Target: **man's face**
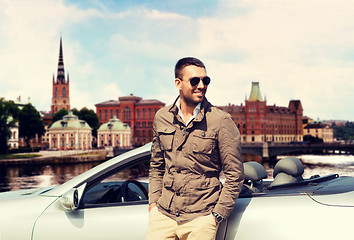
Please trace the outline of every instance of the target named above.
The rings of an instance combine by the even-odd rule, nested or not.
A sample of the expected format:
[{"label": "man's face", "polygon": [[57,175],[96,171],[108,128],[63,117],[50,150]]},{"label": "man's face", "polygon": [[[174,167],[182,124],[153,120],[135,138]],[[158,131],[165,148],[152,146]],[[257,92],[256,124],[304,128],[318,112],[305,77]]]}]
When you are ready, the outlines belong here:
[{"label": "man's face", "polygon": [[195,66],[194,65],[190,65],[183,68],[180,74],[180,79],[178,78],[175,79],[175,83],[176,87],[180,90],[180,98],[184,100],[187,104],[196,105],[202,101],[206,93],[207,89],[208,86],[203,84],[203,81],[199,81],[198,85],[194,86],[191,85],[189,80],[194,77],[202,78],[207,76],[204,68]]}]

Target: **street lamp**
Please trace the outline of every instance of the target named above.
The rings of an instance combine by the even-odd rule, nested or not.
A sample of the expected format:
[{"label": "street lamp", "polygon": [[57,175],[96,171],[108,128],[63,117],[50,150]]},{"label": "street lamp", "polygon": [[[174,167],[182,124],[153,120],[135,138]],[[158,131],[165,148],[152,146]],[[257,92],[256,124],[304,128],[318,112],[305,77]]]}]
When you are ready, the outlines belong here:
[{"label": "street lamp", "polygon": [[109,146],[112,146],[112,139],[111,132],[113,125],[112,123],[108,123],[108,127],[110,132],[109,133]]}]

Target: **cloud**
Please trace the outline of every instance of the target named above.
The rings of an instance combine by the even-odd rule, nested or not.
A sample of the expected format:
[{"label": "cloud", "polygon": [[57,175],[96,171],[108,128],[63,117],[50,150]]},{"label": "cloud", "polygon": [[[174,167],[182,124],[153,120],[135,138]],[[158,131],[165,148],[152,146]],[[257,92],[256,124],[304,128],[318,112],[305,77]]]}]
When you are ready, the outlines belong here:
[{"label": "cloud", "polygon": [[[129,1],[116,2],[86,1],[81,2],[41,0],[33,2],[0,0],[0,44],[0,64],[2,68],[0,75],[0,96],[12,99],[22,94],[23,98],[30,97],[32,102],[40,110],[49,110],[51,101],[51,88],[52,74],[56,74],[60,33],[63,37],[65,71],[70,74],[71,87],[70,92],[72,106],[79,108],[133,93],[144,98],[155,98],[168,104],[174,101],[177,92],[173,84],[173,66],[180,57],[195,56],[204,61],[212,81],[207,94],[208,99],[215,105],[239,104],[244,102],[245,96],[249,95],[252,81],[259,81],[263,97],[267,97],[268,104],[287,106],[290,99],[301,99],[306,114],[315,118],[337,118],[354,120],[352,108],[354,83],[352,79],[354,72],[354,34],[352,22],[353,2],[340,0],[335,2],[327,0],[316,1],[232,1],[224,0],[207,2],[197,11],[183,7],[171,1],[133,3]],[[199,6],[201,1],[184,1],[192,6]]]},{"label": "cloud", "polygon": [[[351,79],[354,73],[353,62],[350,55],[345,53],[353,49],[353,27],[351,23],[353,4],[347,1],[334,2],[330,1],[313,2],[303,1],[260,1],[256,2],[244,1],[247,10],[242,14],[235,16],[215,15],[211,18],[200,19],[201,29],[201,42],[199,51],[207,60],[212,59],[209,69],[215,79],[210,87],[209,93],[217,104],[234,103],[237,96],[243,102],[244,95],[249,94],[249,90],[245,91],[244,85],[250,90],[250,82],[260,80],[261,90],[268,100],[268,104],[275,103],[279,105],[287,106],[288,101],[294,98],[302,100],[306,114],[318,116],[330,116],[329,111],[338,112],[334,117],[354,119],[353,115],[347,112],[354,97],[344,94],[353,84]],[[215,82],[217,91],[212,91]],[[221,8],[217,12],[223,12]]]},{"label": "cloud", "polygon": [[151,9],[153,10],[147,12],[146,15],[147,18],[158,20],[170,20],[174,19],[181,20],[190,19],[186,16],[184,16],[179,14],[167,12],[161,12],[155,9]]}]

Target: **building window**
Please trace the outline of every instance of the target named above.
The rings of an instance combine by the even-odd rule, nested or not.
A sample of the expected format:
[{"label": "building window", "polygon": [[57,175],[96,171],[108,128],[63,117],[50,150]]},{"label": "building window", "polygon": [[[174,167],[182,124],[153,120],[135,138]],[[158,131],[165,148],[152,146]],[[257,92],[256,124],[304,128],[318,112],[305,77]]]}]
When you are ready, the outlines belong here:
[{"label": "building window", "polygon": [[119,109],[116,109],[116,116],[119,120]]},{"label": "building window", "polygon": [[137,109],[137,119],[140,119],[140,109]]},{"label": "building window", "polygon": [[108,120],[108,116],[107,109],[105,109],[105,113],[104,120],[107,121]]},{"label": "building window", "polygon": [[130,107],[125,107],[123,110],[123,120],[131,120],[131,111]]},{"label": "building window", "polygon": [[143,114],[143,119],[146,119],[146,113],[145,109],[142,110]]},{"label": "building window", "polygon": [[152,111],[150,107],[148,110],[148,118],[151,119],[152,117]]},{"label": "building window", "polygon": [[102,112],[100,108],[99,113],[99,120],[102,120]]},{"label": "building window", "polygon": [[62,95],[65,99],[66,95],[66,89],[67,88],[63,87],[62,92],[63,94]]},{"label": "building window", "polygon": [[111,109],[110,112],[110,118],[113,119],[113,109]]}]

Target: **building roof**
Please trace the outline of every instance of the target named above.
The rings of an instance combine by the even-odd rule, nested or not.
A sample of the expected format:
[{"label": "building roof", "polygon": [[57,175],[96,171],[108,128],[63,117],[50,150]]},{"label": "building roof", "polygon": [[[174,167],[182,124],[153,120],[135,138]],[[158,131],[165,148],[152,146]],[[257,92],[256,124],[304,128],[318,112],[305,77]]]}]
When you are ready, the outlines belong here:
[{"label": "building roof", "polygon": [[220,109],[231,114],[232,113],[244,113],[245,111],[245,107],[243,105],[239,106],[231,104],[230,104],[226,106],[216,106]]},{"label": "building roof", "polygon": [[160,105],[164,106],[166,104],[162,102],[154,99],[143,99],[139,101],[136,105]]},{"label": "building roof", "polygon": [[293,113],[290,108],[278,106],[274,105],[270,106],[267,106],[267,113],[289,114],[293,114]]},{"label": "building roof", "polygon": [[111,118],[109,121],[109,122],[102,124],[98,130],[97,130],[98,132],[103,131],[115,131],[130,130],[130,128],[128,124],[121,122],[115,115],[112,120]]},{"label": "building roof", "polygon": [[314,123],[309,123],[303,128],[308,129],[318,129],[325,128],[329,128],[329,126],[330,125],[319,122],[316,122]]},{"label": "building roof", "polygon": [[252,82],[252,87],[250,96],[248,100],[249,101],[263,101],[260,90],[259,86],[259,82]]},{"label": "building roof", "polygon": [[137,102],[141,100],[143,98],[135,96],[132,94],[128,95],[130,96],[126,96],[120,97],[118,98],[120,102],[127,101],[133,101]]},{"label": "building roof", "polygon": [[135,107],[136,106],[149,105],[158,105],[165,106],[165,103],[162,102],[155,99],[143,99],[139,97],[137,97],[131,94],[132,95],[127,96],[119,97],[119,100],[108,100],[94,105],[97,107],[118,107],[125,102],[134,102]]},{"label": "building roof", "polygon": [[91,130],[92,128],[83,120],[81,120],[75,115],[70,111],[69,114],[64,116],[62,120],[59,120],[53,123],[49,130],[65,130],[69,129],[74,130]]},{"label": "building roof", "polygon": [[112,106],[120,106],[120,102],[116,100],[109,100],[107,101],[102,102],[94,105],[97,107]]}]

